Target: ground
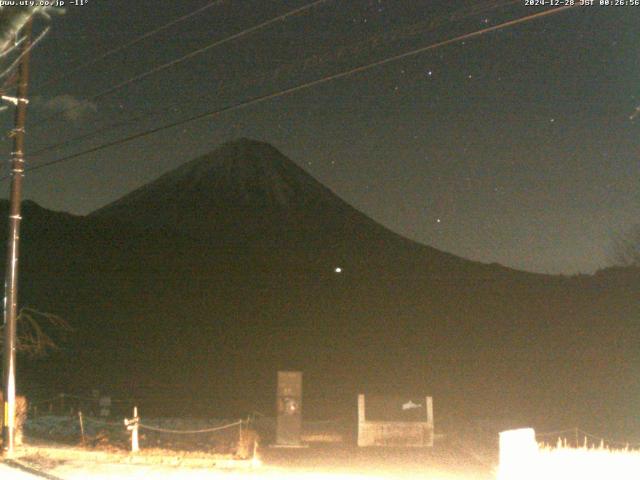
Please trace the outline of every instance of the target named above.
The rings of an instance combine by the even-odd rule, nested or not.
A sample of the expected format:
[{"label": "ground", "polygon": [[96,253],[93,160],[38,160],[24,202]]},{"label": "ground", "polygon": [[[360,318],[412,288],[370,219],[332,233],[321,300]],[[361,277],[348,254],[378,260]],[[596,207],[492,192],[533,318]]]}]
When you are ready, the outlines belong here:
[{"label": "ground", "polygon": [[[190,479],[306,479],[349,480],[374,478],[393,479],[441,479],[462,480],[495,478],[493,464],[480,460],[474,455],[461,449],[441,448],[430,449],[362,448],[341,444],[292,449],[288,448],[263,448],[260,453],[260,465],[251,461],[236,461],[228,457],[193,453],[182,454],[164,451],[144,451],[136,455],[121,451],[93,451],[79,448],[61,447],[26,447],[17,452],[18,461],[55,477],[67,480],[84,479],[113,479],[122,478],[150,480],[171,478]],[[29,475],[18,469],[10,469],[2,464],[2,478],[19,480],[38,477]]]},{"label": "ground", "polygon": [[4,479],[19,480],[31,480],[39,478],[27,473],[5,465],[0,463],[0,478]]}]

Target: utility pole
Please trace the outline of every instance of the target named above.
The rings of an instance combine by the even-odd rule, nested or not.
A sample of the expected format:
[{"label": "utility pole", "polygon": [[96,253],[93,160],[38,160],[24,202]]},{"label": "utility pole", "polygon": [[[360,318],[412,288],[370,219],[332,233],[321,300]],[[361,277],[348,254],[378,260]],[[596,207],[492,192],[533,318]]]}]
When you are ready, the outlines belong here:
[{"label": "utility pole", "polygon": [[15,401],[16,336],[18,283],[19,235],[20,231],[21,213],[22,182],[24,174],[24,148],[28,85],[32,23],[30,19],[25,26],[26,39],[23,44],[22,55],[19,67],[17,91],[15,101],[15,126],[11,133],[13,140],[13,150],[11,156],[11,179],[9,204],[9,227],[7,241],[7,258],[5,268],[4,329],[3,372],[3,386],[4,416],[2,425],[3,453],[8,456],[14,453],[16,404]]}]

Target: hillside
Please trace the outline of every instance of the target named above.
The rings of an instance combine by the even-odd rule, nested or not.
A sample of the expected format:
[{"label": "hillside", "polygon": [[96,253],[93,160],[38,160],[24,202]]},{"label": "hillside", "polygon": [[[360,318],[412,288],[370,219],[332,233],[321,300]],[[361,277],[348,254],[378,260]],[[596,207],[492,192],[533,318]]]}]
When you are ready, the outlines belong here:
[{"label": "hillside", "polygon": [[[145,410],[231,414],[272,409],[276,369],[300,369],[305,372],[306,412],[311,416],[327,416],[351,410],[356,392],[400,390],[434,393],[439,418],[452,417],[466,421],[493,418],[509,424],[532,423],[550,427],[579,425],[634,430],[639,424],[630,423],[638,396],[640,275],[636,270],[609,270],[593,276],[570,277],[539,275],[469,261],[402,238],[354,209],[268,144],[242,139],[186,164],[84,218],[49,211],[25,202],[20,303],[65,316],[77,327],[72,342],[50,360],[21,362],[23,390],[84,391],[95,388],[141,397]],[[6,219],[7,205],[1,203],[0,214]]]}]

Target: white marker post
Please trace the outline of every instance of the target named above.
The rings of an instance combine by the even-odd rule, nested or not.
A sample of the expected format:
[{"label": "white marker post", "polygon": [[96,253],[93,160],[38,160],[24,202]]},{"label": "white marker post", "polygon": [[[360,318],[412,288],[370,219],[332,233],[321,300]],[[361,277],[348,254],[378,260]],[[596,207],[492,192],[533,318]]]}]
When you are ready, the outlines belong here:
[{"label": "white marker post", "polygon": [[82,445],[85,445],[86,441],[85,436],[83,417],[82,411],[79,410],[78,413],[79,421],[81,436]]},{"label": "white marker post", "polygon": [[129,431],[131,431],[131,451],[135,453],[139,451],[139,437],[138,433],[139,427],[139,420],[137,406],[134,406],[133,411],[133,418],[129,419],[124,418],[124,423]]}]

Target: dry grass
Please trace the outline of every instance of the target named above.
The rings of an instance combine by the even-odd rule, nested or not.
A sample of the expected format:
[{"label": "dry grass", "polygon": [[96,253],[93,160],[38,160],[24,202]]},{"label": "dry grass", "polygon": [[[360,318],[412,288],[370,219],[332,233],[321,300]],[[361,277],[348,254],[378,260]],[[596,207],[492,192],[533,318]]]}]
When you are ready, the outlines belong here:
[{"label": "dry grass", "polygon": [[22,469],[51,475],[55,478],[71,480],[84,480],[89,478],[110,479],[132,478],[149,480],[173,478],[201,480],[208,478],[214,479],[229,478],[244,478],[259,470],[260,462],[248,460],[236,460],[231,455],[209,454],[204,452],[180,451],[153,448],[144,450],[135,454],[115,448],[103,449],[88,449],[79,447],[57,446],[29,446],[18,449],[12,459],[16,474]]},{"label": "dry grass", "polygon": [[55,446],[24,446],[17,451],[16,459],[37,467],[45,469],[50,469],[58,466],[72,463],[150,465],[157,465],[176,466],[190,468],[227,467],[231,466],[240,468],[252,462],[245,460],[237,460],[232,455],[210,454],[203,452],[179,451],[156,448],[145,449],[135,454],[118,448],[108,447],[97,449],[88,449],[81,447]]},{"label": "dry grass", "polygon": [[637,479],[640,471],[640,450],[618,450],[601,447],[568,448],[564,447],[542,447],[539,452],[540,460],[540,478],[579,478],[583,480],[610,478],[618,480]]},{"label": "dry grass", "polygon": [[[23,429],[25,421],[27,417],[28,403],[26,397],[17,394],[15,398],[16,402],[15,431],[15,441],[17,445],[21,445],[23,441]],[[2,420],[4,417],[4,407],[3,392],[0,390],[0,425],[2,424]],[[0,445],[2,445],[2,438],[0,438]]]},{"label": "dry grass", "polygon": [[512,457],[503,460],[498,471],[498,480],[562,480],[575,478],[582,480],[600,480],[604,478],[609,478],[617,480],[630,480],[639,478],[640,466],[640,450],[620,449],[613,449],[603,446],[585,446],[578,448],[571,448],[559,441],[555,447],[542,444],[538,446],[537,451],[524,451],[520,459],[514,451]]}]

